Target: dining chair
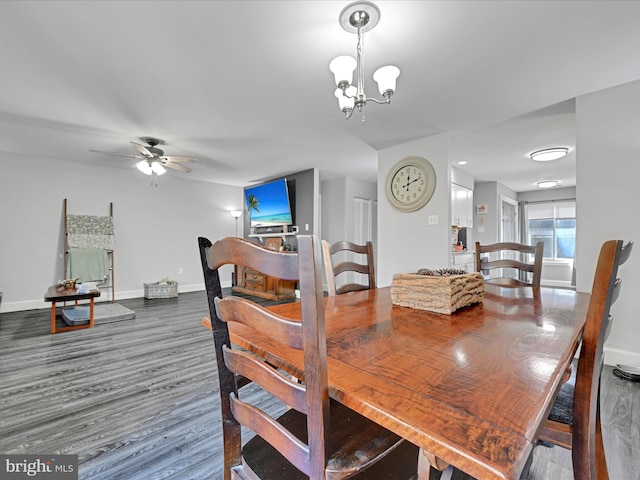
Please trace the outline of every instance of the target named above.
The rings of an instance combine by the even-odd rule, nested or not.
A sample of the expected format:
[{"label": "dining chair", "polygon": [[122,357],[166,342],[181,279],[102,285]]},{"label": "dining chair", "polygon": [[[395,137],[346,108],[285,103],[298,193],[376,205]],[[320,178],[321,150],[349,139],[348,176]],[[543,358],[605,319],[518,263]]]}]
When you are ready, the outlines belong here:
[{"label": "dining chair", "polygon": [[[330,244],[325,240],[322,240],[322,247],[325,271],[327,282],[328,295],[333,296],[354,291],[372,289],[376,288],[373,245],[369,240],[364,246],[347,241],[340,241]],[[339,274],[347,274],[347,272],[352,272],[365,275],[367,276],[367,284],[356,283],[347,281],[338,287],[336,287],[336,280]],[[351,258],[355,256],[356,253],[361,260],[355,261]],[[346,255],[347,259],[343,261],[339,261]]]},{"label": "dining chair", "polygon": [[[417,468],[417,447],[329,397],[320,251],[314,236],[298,236],[298,252],[276,252],[240,238],[224,238],[213,244],[206,238],[198,238],[214,342],[219,382],[222,423],[224,479],[289,479],[334,480],[350,478],[371,480],[379,478],[408,479],[415,475]],[[223,297],[219,272],[222,265],[241,265],[281,279],[299,282],[301,320],[287,319],[245,298],[231,295]],[[233,345],[230,340],[229,325],[250,331],[267,332],[275,345],[282,345],[299,352],[304,365],[302,370],[285,374],[269,361],[268,353],[254,354]],[[259,403],[268,394],[281,401],[284,413],[275,419],[262,410]],[[247,377],[252,383],[252,393],[245,396],[235,383],[238,376]],[[242,426],[256,434],[245,443]],[[265,395],[255,395],[254,388],[263,388]],[[293,380],[287,374],[295,374],[299,381]]]},{"label": "dining chair", "polygon": [[[512,268],[517,270],[519,275],[522,272],[529,272],[532,274],[531,281],[525,281],[518,278],[506,277],[498,277],[485,279],[485,282],[499,285],[509,287],[531,286],[536,287],[540,287],[543,255],[544,246],[543,242],[538,242],[535,246],[506,242],[484,245],[476,241],[475,256],[475,264],[477,273],[500,268]],[[482,261],[486,254],[498,252],[498,259]],[[528,255],[533,255],[533,263],[527,261]]]},{"label": "dining chair", "polygon": [[633,241],[624,245],[622,240],[609,240],[602,245],[597,264],[577,364],[577,369],[562,386],[538,440],[572,450],[572,461],[575,480],[609,480],[602,436],[600,417],[600,381],[603,364],[603,347],[612,323],[610,309],[619,296],[622,281],[618,276],[618,267],[627,261],[631,253]]}]

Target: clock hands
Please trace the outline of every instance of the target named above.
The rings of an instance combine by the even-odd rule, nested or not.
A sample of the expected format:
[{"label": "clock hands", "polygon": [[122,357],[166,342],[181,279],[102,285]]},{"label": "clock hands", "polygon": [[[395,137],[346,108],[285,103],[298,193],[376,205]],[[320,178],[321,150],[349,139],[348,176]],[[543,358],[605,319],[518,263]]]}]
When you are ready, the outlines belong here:
[{"label": "clock hands", "polygon": [[407,182],[403,187],[407,192],[408,190],[410,185],[415,182],[421,179],[420,178],[420,177],[417,178],[411,181],[410,182],[410,177],[411,176],[407,175]]}]

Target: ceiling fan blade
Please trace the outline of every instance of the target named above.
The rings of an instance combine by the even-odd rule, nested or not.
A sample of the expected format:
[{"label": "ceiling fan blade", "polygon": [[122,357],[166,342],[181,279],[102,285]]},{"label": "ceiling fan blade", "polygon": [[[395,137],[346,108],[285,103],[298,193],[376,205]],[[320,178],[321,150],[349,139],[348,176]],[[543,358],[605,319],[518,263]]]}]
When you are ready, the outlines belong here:
[{"label": "ceiling fan blade", "polygon": [[145,157],[150,158],[154,158],[155,156],[152,152],[148,150],[148,148],[142,145],[135,142],[130,142],[134,147],[137,150],[145,156]]},{"label": "ceiling fan blade", "polygon": [[125,154],[114,152],[113,152],[94,150],[88,150],[91,152],[96,153],[100,153],[110,155],[125,157],[130,158],[142,159],[145,158],[137,155]]},{"label": "ceiling fan blade", "polygon": [[191,171],[191,169],[183,165],[182,164],[169,162],[165,162],[161,162],[161,165],[165,167],[187,173]]},{"label": "ceiling fan blade", "polygon": [[177,156],[167,155],[165,155],[160,158],[169,162],[190,163],[196,163],[200,162],[199,158],[195,157]]}]

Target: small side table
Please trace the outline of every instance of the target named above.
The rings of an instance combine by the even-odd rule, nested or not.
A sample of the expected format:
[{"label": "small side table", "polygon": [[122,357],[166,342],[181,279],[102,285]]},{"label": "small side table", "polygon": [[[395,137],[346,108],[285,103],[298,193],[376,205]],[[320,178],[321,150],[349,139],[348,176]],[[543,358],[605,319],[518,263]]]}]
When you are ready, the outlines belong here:
[{"label": "small side table", "polygon": [[[44,296],[44,301],[52,303],[51,312],[51,333],[53,334],[66,331],[86,328],[90,328],[94,326],[94,299],[100,296],[100,290],[79,294],[76,288],[72,289],[65,289],[56,285],[50,286]],[[75,301],[76,306],[79,300],[85,300],[90,299],[90,316],[88,324],[79,325],[56,328],[56,302]]]}]

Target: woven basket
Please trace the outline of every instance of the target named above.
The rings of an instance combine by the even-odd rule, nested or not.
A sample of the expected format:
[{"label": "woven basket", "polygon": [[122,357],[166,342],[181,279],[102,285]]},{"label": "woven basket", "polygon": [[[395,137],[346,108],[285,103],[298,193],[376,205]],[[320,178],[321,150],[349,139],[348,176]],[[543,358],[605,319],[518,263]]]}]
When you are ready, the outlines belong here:
[{"label": "woven basket", "polygon": [[148,299],[169,298],[178,297],[178,282],[169,282],[167,283],[144,283],[144,297]]},{"label": "woven basket", "polygon": [[460,275],[454,275],[441,277],[421,275],[409,273],[393,275],[391,290],[392,301],[396,305],[431,311],[450,315],[457,310],[471,304],[482,302],[484,297],[484,281],[481,273],[471,273]]}]

